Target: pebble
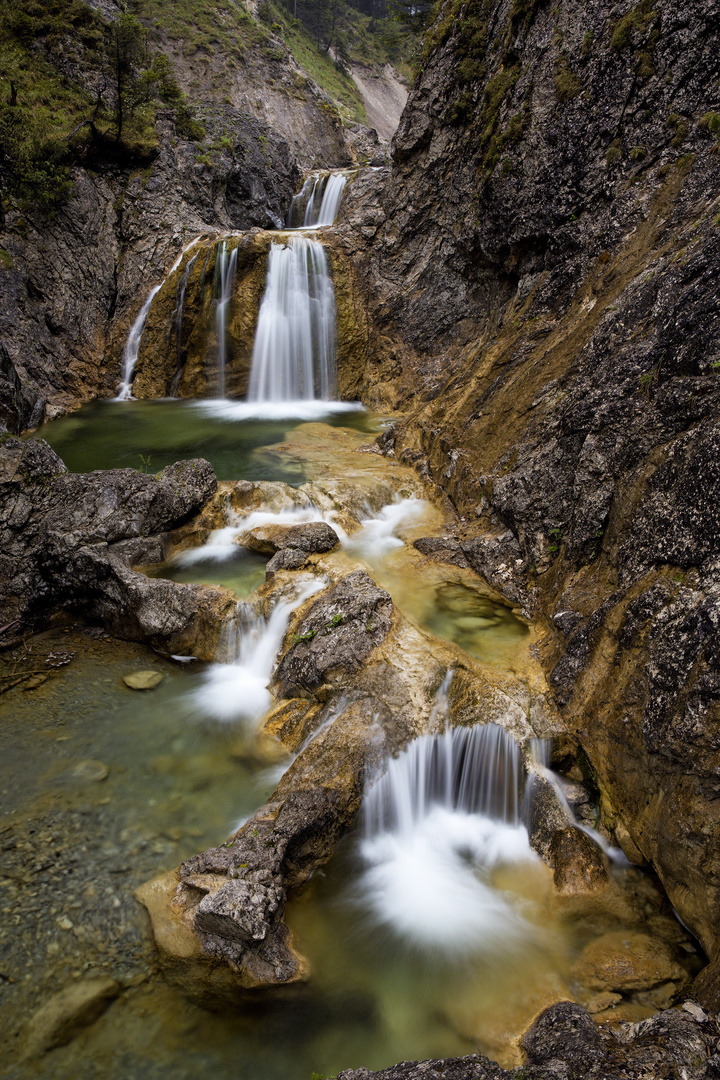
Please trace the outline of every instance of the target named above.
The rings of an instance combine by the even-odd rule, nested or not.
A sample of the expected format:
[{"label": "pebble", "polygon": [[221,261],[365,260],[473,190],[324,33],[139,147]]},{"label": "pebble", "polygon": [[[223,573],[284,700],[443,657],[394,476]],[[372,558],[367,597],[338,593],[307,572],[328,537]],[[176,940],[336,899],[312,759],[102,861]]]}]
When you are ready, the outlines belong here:
[{"label": "pebble", "polygon": [[137,671],[123,677],[123,682],[129,687],[135,690],[147,690],[155,688],[164,678],[164,674],[154,671],[149,671]]},{"label": "pebble", "polygon": [[110,771],[108,766],[98,760],[88,759],[77,764],[71,771],[73,778],[81,782],[100,782],[106,779]]},{"label": "pebble", "polygon": [[61,916],[56,919],[57,924],[63,931],[69,931],[73,929],[74,924],[65,916]]}]

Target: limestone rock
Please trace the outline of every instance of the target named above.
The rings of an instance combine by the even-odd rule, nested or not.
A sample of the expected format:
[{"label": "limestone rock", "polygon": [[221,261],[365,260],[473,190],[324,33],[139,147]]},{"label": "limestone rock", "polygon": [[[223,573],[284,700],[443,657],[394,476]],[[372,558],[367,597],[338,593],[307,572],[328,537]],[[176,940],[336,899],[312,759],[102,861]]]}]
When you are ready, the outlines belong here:
[{"label": "limestone rock", "polygon": [[[154,540],[160,556],[167,532],[188,521],[214,493],[217,483],[211,466],[203,460],[179,462],[153,476],[126,469],[80,475],[68,473],[59,457],[42,441],[8,439],[0,446],[0,598],[6,618],[4,633],[16,637],[42,624],[59,608],[72,609],[102,623],[116,635],[146,641],[164,652],[213,657],[220,625],[233,606],[231,594],[216,590],[145,577],[129,568],[127,542]],[[143,556],[149,552],[147,546],[140,545]]]},{"label": "limestone rock", "polygon": [[293,525],[271,525],[259,526],[239,535],[237,542],[251,550],[270,555],[289,549],[299,550],[307,554],[328,552],[339,544],[337,533],[325,522],[319,521]]},{"label": "limestone rock", "polygon": [[53,996],[35,1012],[28,1022],[24,1058],[30,1058],[38,1056],[53,1048],[71,1041],[81,1030],[94,1022],[120,993],[121,987],[116,981],[108,976],[94,978],[86,978],[70,984]]},{"label": "limestone rock", "polygon": [[388,593],[376,586],[364,571],[354,571],[320,596],[294,630],[295,642],[282,658],[277,668],[272,684],[283,698],[318,689],[326,681],[341,680],[349,672],[356,671],[374,649],[383,641],[391,626],[392,601]]},{"label": "limestone rock", "polygon": [[581,983],[594,989],[621,992],[648,989],[662,983],[685,980],[687,976],[685,971],[674,959],[665,945],[647,935],[633,931],[611,931],[587,944],[573,968],[573,975]]},{"label": "limestone rock", "polygon": [[155,671],[136,671],[123,677],[123,682],[132,689],[137,690],[147,690],[152,689],[159,685],[162,681],[164,677],[162,673]]},{"label": "limestone rock", "polygon": [[590,893],[607,888],[609,883],[608,873],[604,854],[598,846],[587,834],[576,828],[567,828],[556,832],[551,839],[550,856],[554,870],[554,886],[561,895],[574,896]]}]

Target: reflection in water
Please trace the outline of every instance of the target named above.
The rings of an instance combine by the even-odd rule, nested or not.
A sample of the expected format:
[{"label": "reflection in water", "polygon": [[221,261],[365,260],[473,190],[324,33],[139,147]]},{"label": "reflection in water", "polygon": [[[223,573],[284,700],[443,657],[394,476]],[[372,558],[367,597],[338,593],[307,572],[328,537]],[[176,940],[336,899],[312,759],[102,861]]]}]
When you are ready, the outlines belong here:
[{"label": "reflection in water", "polygon": [[[137,401],[97,400],[67,416],[43,425],[35,435],[45,439],[62,458],[71,472],[128,467],[154,473],[178,460],[202,457],[210,461],[219,480],[280,480],[299,485],[306,478],[298,460],[272,456],[260,457],[254,451],[281,442],[300,420],[309,418],[287,408],[277,414],[238,402],[166,399]],[[320,417],[328,424],[370,432],[376,431],[377,421],[358,406],[310,403],[323,411]]]}]

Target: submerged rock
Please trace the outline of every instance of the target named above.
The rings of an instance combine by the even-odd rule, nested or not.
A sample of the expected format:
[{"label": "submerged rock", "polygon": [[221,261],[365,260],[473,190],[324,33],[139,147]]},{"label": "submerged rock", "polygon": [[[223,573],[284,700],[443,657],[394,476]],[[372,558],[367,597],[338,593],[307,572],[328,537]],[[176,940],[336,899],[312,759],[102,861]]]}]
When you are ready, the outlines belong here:
[{"label": "submerged rock", "polygon": [[163,680],[164,676],[162,673],[154,671],[137,671],[123,677],[123,682],[130,688],[136,690],[145,690],[152,689],[159,685]]},{"label": "submerged rock", "polygon": [[122,990],[120,985],[108,975],[95,978],[86,978],[70,984],[53,996],[32,1015],[28,1022],[25,1046],[23,1055],[25,1059],[37,1057],[55,1047],[61,1046],[70,1041],[86,1027],[95,1022]]}]

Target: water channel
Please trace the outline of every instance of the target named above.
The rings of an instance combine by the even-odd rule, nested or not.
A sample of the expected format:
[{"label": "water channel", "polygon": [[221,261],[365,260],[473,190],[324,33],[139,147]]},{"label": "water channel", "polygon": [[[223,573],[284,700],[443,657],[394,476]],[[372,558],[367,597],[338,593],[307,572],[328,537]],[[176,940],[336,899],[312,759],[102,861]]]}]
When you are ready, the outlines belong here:
[{"label": "water channel", "polygon": [[[164,982],[145,911],[133,898],[133,889],[204,848],[221,842],[268,797],[290,759],[279,745],[255,737],[273,661],[264,624],[241,630],[234,665],[164,659],[140,645],[113,640],[101,630],[68,621],[28,641],[3,659],[3,707],[11,722],[0,725],[1,877],[0,983],[3,1033],[11,1047],[21,1042],[24,1020],[61,988],[97,975],[117,980],[112,1003],[94,1023],[38,1061],[12,1062],[13,1076],[182,1080],[211,1074],[221,1080],[304,1080],[360,1065],[376,1069],[399,1060],[483,1052],[510,1065],[520,1060],[515,1041],[531,1018],[548,1003],[580,993],[573,967],[589,939],[636,921],[641,907],[653,932],[692,951],[655,889],[632,867],[614,871],[626,894],[639,900],[567,911],[553,899],[551,872],[531,849],[520,813],[524,772],[519,750],[506,733],[424,736],[389,765],[354,832],[342,841],[334,857],[290,902],[286,918],[312,970],[308,981],[259,995],[231,1013],[207,1013]],[[40,431],[74,471],[130,466],[153,472],[182,457],[208,457],[220,480],[281,481],[292,486],[333,482],[376,490],[387,463],[366,449],[384,422],[356,406],[337,406],[316,389],[293,409],[285,403],[159,400],[98,401]],[[408,478],[380,505],[369,498],[354,530],[337,529],[343,541],[336,563],[367,566],[413,626],[428,636],[449,640],[487,667],[518,681],[534,679],[533,631],[470,571],[423,561],[410,542],[438,527],[437,512],[419,498],[419,484]],[[242,601],[263,581],[265,560],[212,535],[204,548],[151,572],[231,588]],[[163,676],[153,690],[134,691],[122,680],[139,669]],[[251,714],[223,704],[247,698],[254,679]],[[483,781],[492,794],[479,804],[472,794]],[[442,729],[444,702],[438,695],[436,729]],[[29,671],[33,677],[13,684],[14,674]],[[638,1018],[654,1009],[634,1002]],[[281,347],[263,349],[263,364]]]}]

